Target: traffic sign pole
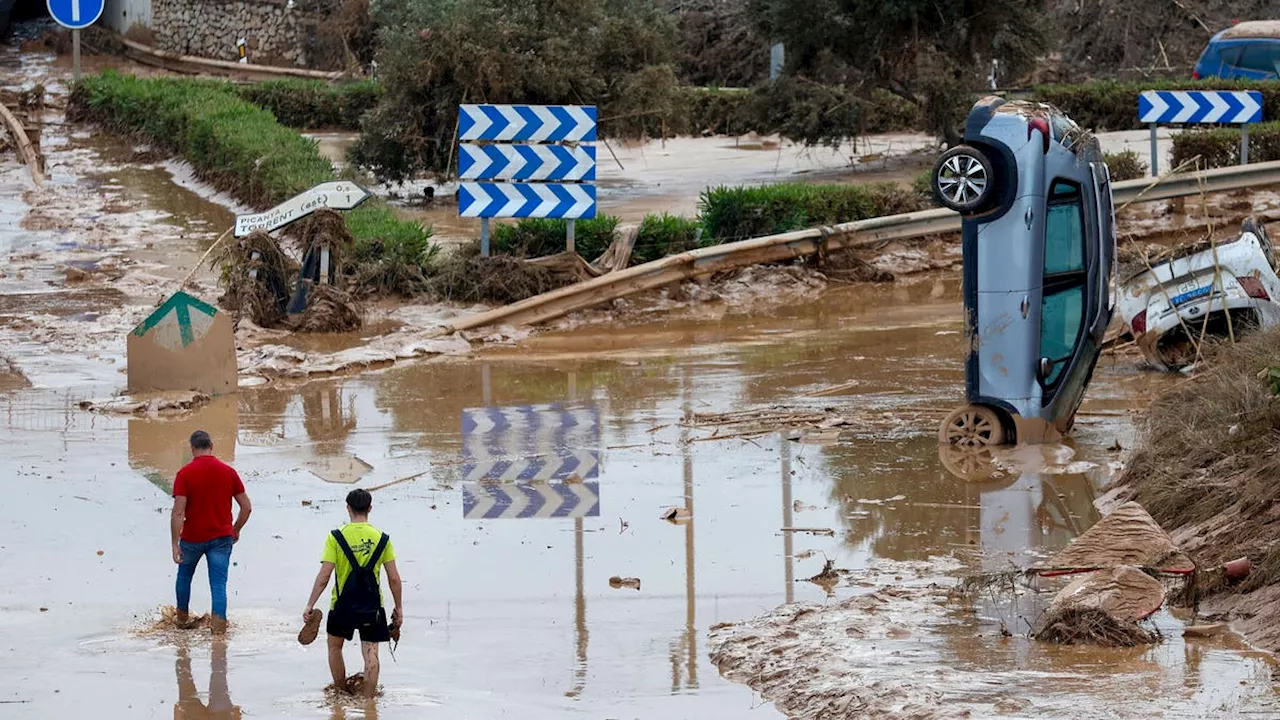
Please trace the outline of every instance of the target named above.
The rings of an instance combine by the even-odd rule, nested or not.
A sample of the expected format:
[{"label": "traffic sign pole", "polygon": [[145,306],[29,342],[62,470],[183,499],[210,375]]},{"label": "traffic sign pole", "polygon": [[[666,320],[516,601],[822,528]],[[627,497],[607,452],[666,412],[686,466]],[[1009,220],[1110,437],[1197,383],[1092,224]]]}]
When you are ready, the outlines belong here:
[{"label": "traffic sign pole", "polygon": [[1249,144],[1248,125],[1242,125],[1241,130],[1241,136],[1240,165],[1246,165],[1249,163]]},{"label": "traffic sign pole", "polygon": [[1153,123],[1150,126],[1151,167],[1151,173],[1154,178],[1159,175],[1159,157],[1157,135],[1157,124]]},{"label": "traffic sign pole", "polygon": [[487,217],[481,217],[481,233],[480,237],[481,247],[481,257],[490,257],[490,219]]},{"label": "traffic sign pole", "polygon": [[81,80],[81,41],[79,29],[73,29],[72,34],[73,60],[73,76],[75,81]]},{"label": "traffic sign pole", "polygon": [[568,219],[566,223],[566,250],[571,253],[575,251],[575,219]]}]

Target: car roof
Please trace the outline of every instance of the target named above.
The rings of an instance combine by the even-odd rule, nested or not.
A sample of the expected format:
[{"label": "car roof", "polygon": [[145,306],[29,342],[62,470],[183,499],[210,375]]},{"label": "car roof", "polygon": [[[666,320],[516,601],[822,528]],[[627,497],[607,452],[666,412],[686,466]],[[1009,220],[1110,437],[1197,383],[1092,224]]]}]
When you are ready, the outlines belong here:
[{"label": "car roof", "polygon": [[1248,21],[1238,23],[1222,31],[1219,36],[1220,39],[1280,39],[1280,20],[1265,20],[1261,21]]}]

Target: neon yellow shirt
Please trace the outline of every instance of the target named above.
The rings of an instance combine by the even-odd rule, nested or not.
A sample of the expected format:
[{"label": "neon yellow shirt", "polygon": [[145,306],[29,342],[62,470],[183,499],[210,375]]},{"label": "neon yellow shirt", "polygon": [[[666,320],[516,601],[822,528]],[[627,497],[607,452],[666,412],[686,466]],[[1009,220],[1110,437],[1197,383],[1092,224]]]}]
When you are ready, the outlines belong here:
[{"label": "neon yellow shirt", "polygon": [[[383,535],[381,531],[366,522],[345,524],[341,531],[356,558],[362,565],[367,563]],[[338,595],[352,569],[349,561],[333,535],[327,535],[321,561],[335,564],[337,579],[332,594],[331,609],[336,606]],[[381,571],[384,564],[396,559],[392,543],[389,539],[374,569],[375,577],[379,578],[379,596],[381,600]]]}]

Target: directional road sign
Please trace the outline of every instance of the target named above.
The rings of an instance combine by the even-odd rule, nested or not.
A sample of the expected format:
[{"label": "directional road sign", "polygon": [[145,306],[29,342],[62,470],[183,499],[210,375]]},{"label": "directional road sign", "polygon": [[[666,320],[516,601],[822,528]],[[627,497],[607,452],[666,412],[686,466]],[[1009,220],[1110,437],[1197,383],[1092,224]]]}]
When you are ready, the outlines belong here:
[{"label": "directional road sign", "polygon": [[220,394],[235,391],[237,384],[237,364],[234,334],[230,318],[211,305],[180,290],[167,299],[129,334],[126,345],[128,386],[131,392],[154,390],[197,390],[211,394]]},{"label": "directional road sign", "polygon": [[336,210],[351,210],[372,196],[364,187],[349,181],[330,181],[318,185],[264,212],[237,216],[234,237],[243,237],[259,230],[270,232],[302,218],[321,208]]},{"label": "directional road sign", "polygon": [[459,187],[459,214],[463,217],[521,217],[575,219],[594,218],[596,214],[596,188],[592,185],[463,182]]},{"label": "directional road sign", "polygon": [[1211,91],[1143,91],[1139,97],[1139,119],[1141,123],[1160,124],[1209,123],[1238,124],[1262,122],[1262,93],[1258,91]]},{"label": "directional road sign", "polygon": [[575,142],[596,140],[597,110],[592,106],[475,105],[460,105],[458,139],[466,141],[479,140],[517,142]]},{"label": "directional road sign", "polygon": [[76,30],[85,28],[95,23],[103,13],[105,5],[105,0],[47,0],[47,7],[52,18],[65,28]]},{"label": "directional road sign", "polygon": [[593,181],[596,175],[596,150],[594,146],[528,145],[484,145],[462,144],[459,148],[459,177],[464,180],[489,179],[514,180]]},{"label": "directional road sign", "polygon": [[467,481],[490,479],[510,482],[542,480],[587,479],[597,477],[599,472],[599,424],[597,411],[591,407],[569,407],[558,405],[526,405],[522,406],[465,409],[462,413],[463,475]]},{"label": "directional road sign", "polygon": [[597,482],[534,482],[514,484],[484,483],[463,483],[463,517],[469,519],[506,519],[598,517],[600,513],[599,486]]},{"label": "directional road sign", "polygon": [[139,337],[149,336],[156,344],[171,350],[177,350],[191,345],[208,332],[217,314],[216,308],[184,292],[180,291],[171,296],[140,324],[134,329],[133,334]]}]

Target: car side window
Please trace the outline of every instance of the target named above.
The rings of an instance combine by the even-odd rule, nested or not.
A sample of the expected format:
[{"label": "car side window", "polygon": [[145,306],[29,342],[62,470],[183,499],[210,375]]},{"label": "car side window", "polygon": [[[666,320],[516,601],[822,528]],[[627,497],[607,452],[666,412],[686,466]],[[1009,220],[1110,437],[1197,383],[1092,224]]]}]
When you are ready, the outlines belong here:
[{"label": "car side window", "polygon": [[1071,272],[1079,272],[1084,270],[1084,250],[1085,236],[1082,198],[1079,186],[1059,180],[1054,182],[1048,202],[1045,226],[1045,276]]},{"label": "car side window", "polygon": [[1054,385],[1068,364],[1064,362],[1071,357],[1083,320],[1084,308],[1084,286],[1078,285],[1056,293],[1044,295],[1042,303],[1041,332],[1041,357],[1047,357],[1054,362],[1053,369],[1043,381],[1046,386]]},{"label": "car side window", "polygon": [[1067,367],[1084,323],[1086,277],[1085,268],[1085,234],[1083,197],[1081,188],[1078,184],[1059,179],[1052,183],[1047,205],[1045,226],[1044,277],[1041,313],[1040,356],[1053,361],[1052,369],[1042,380],[1046,387],[1056,385]]},{"label": "car side window", "polygon": [[1243,69],[1274,74],[1280,72],[1280,43],[1272,42],[1257,42],[1244,45],[1234,66]]},{"label": "car side window", "polygon": [[1242,50],[1242,46],[1236,45],[1221,47],[1217,53],[1222,63],[1231,67],[1238,67]]}]

